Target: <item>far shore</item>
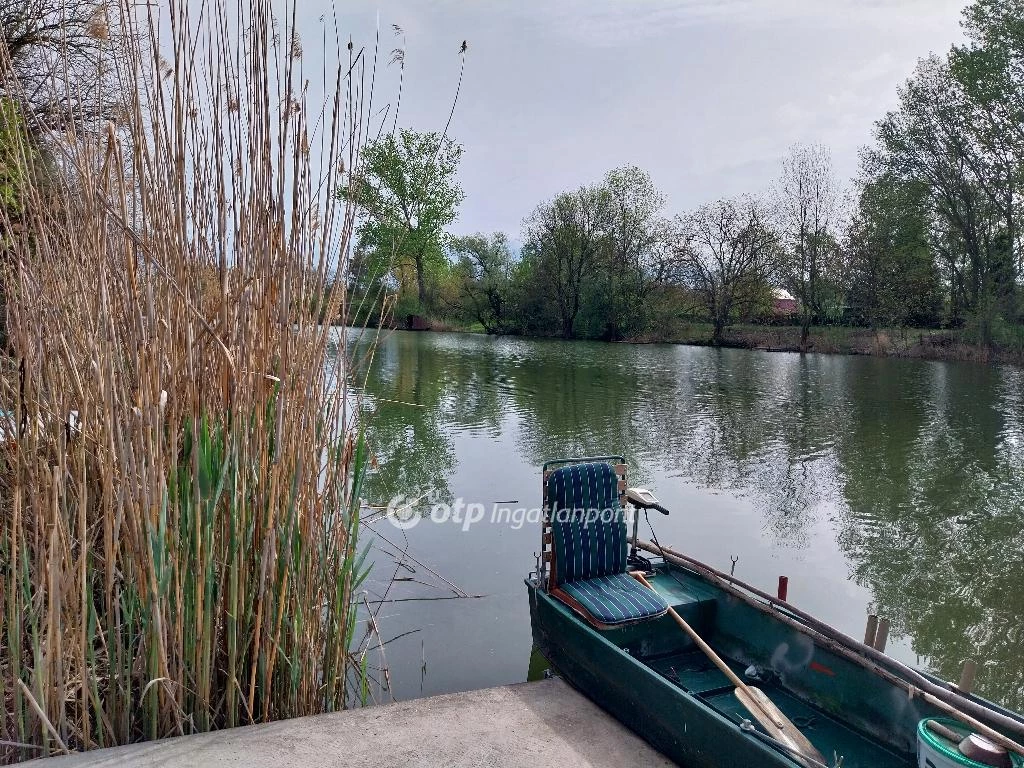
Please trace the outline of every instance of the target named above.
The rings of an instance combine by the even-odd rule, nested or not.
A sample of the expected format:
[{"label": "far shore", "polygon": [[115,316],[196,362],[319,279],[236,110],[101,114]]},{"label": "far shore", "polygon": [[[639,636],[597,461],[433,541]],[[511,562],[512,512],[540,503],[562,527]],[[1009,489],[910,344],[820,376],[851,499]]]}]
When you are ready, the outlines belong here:
[{"label": "far shore", "polygon": [[[728,328],[719,347],[774,352],[831,354],[1001,364],[1024,365],[1024,341],[991,348],[969,342],[963,329],[870,328],[842,326],[818,326],[811,328],[808,349],[800,350],[800,327],[789,325],[740,324]],[[647,344],[677,344],[691,346],[714,346],[711,324],[693,323],[684,325],[665,335],[618,339],[610,343]],[[485,334],[481,327],[461,327],[431,320],[415,331]],[[560,338],[523,336],[506,334],[515,338]],[[576,341],[609,341],[600,339],[572,339]],[[412,330],[398,326],[397,330]]]},{"label": "far shore", "polygon": [[[1024,364],[1024,347],[1019,346],[987,348],[967,341],[963,330],[897,328],[873,329],[858,327],[824,326],[811,328],[807,350],[801,350],[799,326],[740,325],[728,330],[720,346],[774,352],[800,352],[953,361]],[[691,326],[692,332],[680,338],[664,339],[668,342],[699,346],[713,346],[710,326]],[[638,343],[655,340],[637,339]]]}]

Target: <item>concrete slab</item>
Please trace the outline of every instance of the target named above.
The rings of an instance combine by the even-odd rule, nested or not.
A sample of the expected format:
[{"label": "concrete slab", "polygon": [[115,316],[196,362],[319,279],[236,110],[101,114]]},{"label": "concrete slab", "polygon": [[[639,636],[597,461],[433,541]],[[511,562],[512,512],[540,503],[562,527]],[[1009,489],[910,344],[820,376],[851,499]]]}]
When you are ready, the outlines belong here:
[{"label": "concrete slab", "polygon": [[115,748],[33,762],[33,766],[52,768],[199,768],[291,768],[360,766],[409,768],[545,768],[643,766],[647,768],[666,768],[674,764],[558,678],[521,684],[429,698]]}]

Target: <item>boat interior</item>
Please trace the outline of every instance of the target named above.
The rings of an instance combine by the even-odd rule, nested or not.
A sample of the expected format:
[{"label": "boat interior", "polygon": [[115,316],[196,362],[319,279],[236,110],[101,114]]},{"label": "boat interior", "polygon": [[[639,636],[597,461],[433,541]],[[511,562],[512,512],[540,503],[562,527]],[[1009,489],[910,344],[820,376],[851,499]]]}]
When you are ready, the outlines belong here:
[{"label": "boat interior", "polygon": [[[757,617],[719,615],[718,606],[724,594],[675,568],[671,574],[663,567],[649,579],[660,594],[713,647],[738,676],[761,689],[833,765],[841,758],[842,768],[903,768],[916,764],[914,730],[918,718],[908,720],[909,732],[896,733],[889,722],[882,728],[864,721],[865,711],[860,718],[853,717],[850,706],[830,712],[814,701],[825,701],[825,685],[835,677],[838,663],[817,661],[812,668],[801,657],[800,642],[793,638],[783,639],[770,649],[749,642],[749,631],[759,625]],[[695,696],[735,723],[749,722],[759,728],[735,694],[735,687],[724,674],[667,616],[646,624],[642,623],[604,633],[604,637],[678,688]],[[719,625],[720,618],[726,622],[733,618],[748,622],[746,627]],[[793,679],[797,666],[816,671],[802,674],[799,681]],[[777,671],[781,668],[795,670],[790,674]]]},{"label": "boat interior", "polygon": [[[755,599],[718,578],[658,549],[648,549],[651,559],[627,551],[627,542],[636,543],[636,527],[630,540],[620,511],[628,502],[633,508],[668,513],[649,490],[626,488],[624,460],[619,456],[550,462],[544,466],[545,525],[539,583],[554,601],[584,624],[587,631],[616,647],[663,680],[775,748],[800,754],[784,741],[794,734],[811,753],[816,749],[827,765],[845,768],[900,768],[917,765],[919,729],[943,712],[913,694],[914,688],[877,672],[860,657],[816,639],[782,604]],[[966,738],[971,732],[952,720],[947,735]],[[768,698],[768,702],[741,701],[740,695]],[[594,509],[613,512],[610,516],[592,516]],[[1010,755],[1004,750],[1001,758],[1010,766]],[[817,764],[793,758],[795,765]],[[733,680],[721,668],[732,670]]]}]

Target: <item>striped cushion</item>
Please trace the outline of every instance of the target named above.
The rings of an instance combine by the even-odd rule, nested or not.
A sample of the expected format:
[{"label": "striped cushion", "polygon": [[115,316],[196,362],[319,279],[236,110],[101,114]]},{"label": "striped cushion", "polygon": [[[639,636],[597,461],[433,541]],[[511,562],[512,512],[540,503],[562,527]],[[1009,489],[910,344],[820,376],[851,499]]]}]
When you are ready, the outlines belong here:
[{"label": "striped cushion", "polygon": [[625,573],[595,577],[591,579],[562,583],[560,590],[579,604],[600,623],[612,625],[628,623],[659,616],[667,613],[668,605],[659,594],[643,586]]},{"label": "striped cushion", "polygon": [[617,478],[612,466],[604,461],[563,467],[553,472],[548,478],[547,495],[552,528],[556,583],[570,582],[611,574],[623,573],[626,568],[627,540],[626,527],[619,502]]}]

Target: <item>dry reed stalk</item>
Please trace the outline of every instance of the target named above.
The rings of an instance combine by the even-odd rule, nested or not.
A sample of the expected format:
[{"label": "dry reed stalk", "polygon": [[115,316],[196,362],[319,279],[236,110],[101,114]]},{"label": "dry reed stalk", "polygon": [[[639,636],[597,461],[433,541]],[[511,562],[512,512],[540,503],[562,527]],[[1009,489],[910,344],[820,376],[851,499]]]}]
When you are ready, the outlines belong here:
[{"label": "dry reed stalk", "polygon": [[25,204],[17,222],[4,212],[0,278],[7,303],[10,363],[0,381],[0,409],[11,409],[10,426],[0,418],[0,702],[0,762],[338,709],[351,697],[355,593],[364,574],[357,546],[359,489],[367,460],[354,419],[346,377],[347,339],[320,319],[349,316],[343,279],[355,212],[335,194],[358,164],[366,104],[358,51],[324,80],[326,103],[312,110],[295,34],[295,0],[276,28],[267,0],[208,3],[200,24],[186,3],[170,2],[169,11],[125,1],[106,4],[103,43],[118,46],[109,77],[131,95],[118,122],[99,130],[85,122],[49,142],[64,181],[58,194],[25,151]]}]

